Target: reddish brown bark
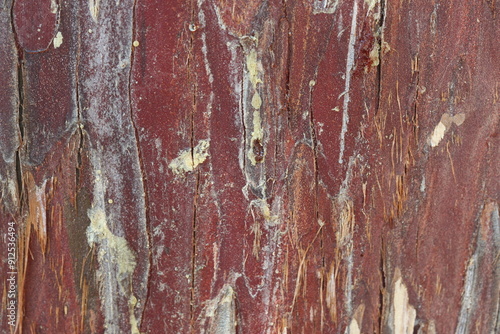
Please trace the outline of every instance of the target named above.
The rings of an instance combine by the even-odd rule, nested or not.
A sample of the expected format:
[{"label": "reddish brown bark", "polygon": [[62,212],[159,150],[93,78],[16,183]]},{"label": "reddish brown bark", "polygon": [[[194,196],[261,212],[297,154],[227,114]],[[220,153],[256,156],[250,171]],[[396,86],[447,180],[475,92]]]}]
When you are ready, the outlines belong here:
[{"label": "reddish brown bark", "polygon": [[[493,333],[500,329],[500,291],[499,152],[498,145],[500,61],[496,2],[392,1],[220,1],[41,1],[37,6],[26,0],[0,2],[0,156],[2,292],[1,331],[39,333]],[[17,267],[9,267],[9,241],[15,228]],[[13,327],[9,314],[17,316]]]}]

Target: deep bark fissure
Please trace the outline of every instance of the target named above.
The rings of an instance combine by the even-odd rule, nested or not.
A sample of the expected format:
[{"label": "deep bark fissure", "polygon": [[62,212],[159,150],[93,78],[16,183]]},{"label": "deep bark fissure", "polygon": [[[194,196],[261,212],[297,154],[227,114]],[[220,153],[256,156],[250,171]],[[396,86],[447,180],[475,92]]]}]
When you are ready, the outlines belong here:
[{"label": "deep bark fissure", "polygon": [[[195,191],[193,195],[192,215],[191,234],[191,264],[190,279],[190,302],[189,306],[190,310],[190,323],[189,321],[190,332],[193,332],[195,325],[195,292],[196,286],[195,282],[196,268],[196,259],[197,247],[196,243],[197,215],[197,200],[199,189],[200,172],[195,172],[196,178]],[[195,75],[192,74],[197,68],[192,64],[195,61],[193,52],[195,41],[194,33],[192,30],[190,33],[189,45],[188,68],[188,82],[192,83],[193,88],[192,95],[192,108],[190,118],[190,134],[191,158],[194,166],[195,156],[195,115],[197,107],[197,98],[198,86]],[[193,0],[191,2],[191,21],[193,24],[196,16],[196,11],[197,7],[196,2]]]},{"label": "deep bark fissure", "polygon": [[[419,72],[417,72],[416,85],[416,90],[413,105],[413,118],[412,122],[413,126],[413,131],[415,146],[418,147],[418,116],[417,111],[418,105],[419,89],[419,85],[420,77]],[[420,224],[417,224],[416,228],[415,253],[416,265],[420,264],[419,263],[419,256],[418,256],[420,249],[419,250],[420,242]],[[405,176],[406,174],[406,166],[405,169]]]},{"label": "deep bark fissure", "polygon": [[376,93],[377,98],[375,115],[377,115],[380,109],[382,89],[382,62],[384,43],[384,30],[385,22],[386,14],[385,16],[386,4],[386,0],[382,0],[380,3],[380,16],[377,23],[377,28],[379,36],[378,37],[379,48],[378,49],[378,60],[379,62],[377,66],[377,95]]},{"label": "deep bark fissure", "polygon": [[[137,0],[133,0],[132,9],[131,38],[130,65],[128,75],[127,89],[130,115],[130,121],[133,129],[137,150],[137,156],[141,181],[144,193],[144,205],[145,227],[148,245],[148,263],[146,283],[147,286],[145,299],[143,303],[141,303],[142,308],[138,324],[138,328],[140,328],[146,310],[146,306],[150,297],[151,287],[151,274],[153,263],[151,247],[152,239],[150,227],[151,223],[149,207],[149,194],[146,174],[144,165],[139,132],[134,119],[134,110],[132,100],[132,75],[135,58],[135,49],[136,45],[134,45],[136,33],[136,18]],[[133,307],[129,312],[134,312]],[[131,290],[133,289],[132,282],[131,283]]]},{"label": "deep bark fissure", "polygon": [[[319,220],[319,202],[318,204],[319,190],[318,188],[319,184],[319,180],[318,157],[318,147],[316,131],[315,127],[314,114],[312,104],[312,91],[313,87],[310,86],[309,91],[309,107],[309,123],[311,134],[312,147],[313,151],[314,167],[314,184],[315,198],[314,196],[315,216],[316,222],[322,226]],[[321,228],[319,242],[320,240],[320,253],[322,258],[324,258],[323,247],[323,232]],[[324,261],[322,261],[322,271],[324,271]]]},{"label": "deep bark fissure", "polygon": [[25,86],[25,80],[24,76],[25,72],[24,63],[24,51],[18,43],[16,30],[14,22],[14,1],[12,1],[10,9],[10,22],[12,31],[16,40],[17,62],[17,95],[18,99],[17,122],[19,133],[19,143],[15,153],[15,166],[17,189],[17,194],[19,202],[19,213],[22,213],[23,209],[23,195],[24,191],[23,170],[21,160],[21,152],[25,146],[24,112]]},{"label": "deep bark fissure", "polygon": [[[75,174],[76,182],[76,187],[79,187],[80,180],[81,174],[80,176],[83,161],[82,160],[82,154],[84,147],[84,126],[83,121],[82,108],[80,96],[79,71],[80,66],[81,44],[81,40],[80,21],[79,19],[76,25],[78,27],[77,36],[77,48],[75,66],[75,99],[77,115],[77,128],[79,139],[78,149],[77,154],[77,161]],[[78,209],[78,201],[76,201],[76,205]]]},{"label": "deep bark fissure", "polygon": [[282,17],[285,21],[287,25],[286,34],[286,45],[285,49],[287,50],[286,61],[286,66],[284,75],[285,79],[284,95],[285,101],[284,100],[285,105],[285,109],[287,113],[287,117],[289,124],[291,120],[290,93],[290,82],[292,62],[292,53],[293,49],[292,40],[292,34],[290,33],[291,27],[291,23],[289,17],[289,12],[286,0],[282,0],[282,9],[283,17]]},{"label": "deep bark fissure", "polygon": [[[240,97],[239,101],[240,105],[240,112],[242,124],[243,149],[242,156],[243,154],[242,161],[242,168],[244,176],[246,172],[247,148],[247,133],[246,124],[244,100],[244,90],[245,70],[245,66],[242,66],[241,75],[242,80],[240,82]],[[240,40],[240,46],[244,55],[245,49],[243,45]]]},{"label": "deep bark fissure", "polygon": [[386,275],[385,264],[385,244],[383,236],[381,238],[380,259],[379,268],[380,278],[379,301],[379,305],[378,312],[379,310],[378,319],[378,333],[383,333],[384,319],[383,313],[385,305],[384,300],[386,292],[386,279],[387,279]]},{"label": "deep bark fissure", "polygon": [[[20,202],[19,208],[20,212],[22,211],[23,201],[24,186],[23,177],[23,170],[21,160],[21,152],[24,146],[25,131],[24,130],[24,65],[22,59],[18,59],[17,83],[18,85],[18,113],[17,117],[19,132],[19,145],[16,150],[15,157],[15,164],[16,178],[18,194],[19,204]],[[24,51],[20,51],[21,54]]]},{"label": "deep bark fissure", "polygon": [[196,272],[196,254],[197,250],[196,243],[196,231],[197,223],[196,225],[197,215],[197,203],[199,191],[200,179],[200,173],[199,170],[196,174],[196,178],[195,191],[193,201],[193,214],[192,237],[192,245],[191,278],[191,283],[190,306],[190,330],[192,333],[195,329],[195,302],[196,298],[195,294],[196,290],[195,278]]},{"label": "deep bark fissure", "polygon": [[414,100],[413,107],[412,123],[413,127],[413,132],[415,143],[415,144],[418,148],[418,101],[421,94],[420,91],[420,73],[418,69],[417,68],[416,75],[416,83]]},{"label": "deep bark fissure", "polygon": [[[385,45],[384,38],[384,31],[386,15],[386,0],[383,0],[379,2],[380,8],[380,16],[377,22],[378,41],[379,45],[378,52],[378,64],[376,69],[377,77],[376,82],[377,86],[376,99],[377,97],[375,115],[377,115],[380,111],[382,98],[383,62],[383,57]],[[384,315],[385,301],[387,290],[387,281],[385,265],[385,242],[383,234],[380,239],[381,244],[380,253],[380,262],[379,266],[380,280],[378,307],[378,333],[383,333],[385,317]]]},{"label": "deep bark fissure", "polygon": [[500,297],[497,303],[497,312],[495,318],[494,333],[499,333],[500,331]]},{"label": "deep bark fissure", "polygon": [[[315,122],[313,106],[313,92],[314,86],[309,84],[309,92],[308,105],[311,136],[313,148],[314,168],[314,178],[315,197],[314,201],[315,203],[315,214],[316,222],[322,226],[323,222],[320,222],[319,204],[318,200],[319,196],[319,187],[320,181],[318,159],[318,140],[315,126]],[[319,242],[321,261],[321,271],[322,275],[321,280],[321,297],[326,289],[326,280],[323,279],[323,275],[327,272],[324,250],[324,245],[325,241],[322,227],[319,237]],[[316,80],[319,66],[324,58],[331,40],[334,23],[332,21],[326,41],[319,57],[318,58],[318,62],[314,72],[314,80]],[[287,86],[289,82],[289,79],[287,79]],[[321,319],[321,324],[323,324],[323,319]],[[321,305],[321,309],[323,310],[323,305]],[[289,65],[288,71],[290,71],[290,67]],[[322,299],[320,303],[324,303]],[[320,317],[323,317],[322,312]]]},{"label": "deep bark fissure", "polygon": [[[18,262],[17,261],[18,271],[18,281],[17,296],[18,300],[15,326],[13,332],[17,332],[22,333],[25,314],[25,309],[26,270],[28,263],[27,249],[21,251],[20,244],[29,245],[31,235],[29,226],[23,218],[26,205],[25,201],[25,197],[22,156],[22,152],[25,148],[24,108],[25,96],[25,78],[24,55],[24,51],[16,39],[17,63],[17,100],[18,104],[17,109],[17,121],[19,141],[15,153],[15,174],[17,190],[18,206],[17,210],[20,220],[20,224],[16,224],[16,233],[22,238],[16,237],[16,243]],[[13,1],[10,8],[10,20],[11,28],[15,39],[17,36],[14,22],[13,7]]]},{"label": "deep bark fissure", "polygon": [[[281,123],[282,119],[281,117],[281,113],[278,108],[271,108],[271,112],[270,114],[273,119],[276,119],[275,124],[276,126],[273,127],[274,133],[275,142],[274,147],[274,157],[272,163],[274,175],[273,176],[272,188],[269,194],[273,193],[274,184],[279,177],[278,168],[277,169],[279,158],[279,154],[280,152],[279,147],[281,132]],[[275,54],[273,47],[275,43],[275,35],[273,35],[273,41],[270,46],[270,51],[274,56]],[[273,101],[273,105],[279,106],[280,99],[278,94],[278,97]],[[269,86],[268,90],[271,96],[271,89]],[[274,67],[274,63],[271,67],[272,68]],[[271,132],[270,134],[270,140],[271,138]]]},{"label": "deep bark fissure", "polygon": [[[76,187],[78,187],[80,183],[80,169],[81,171],[83,161],[82,160],[82,153],[84,149],[84,135],[82,127],[83,127],[83,122],[82,124],[80,110],[78,107],[77,123],[78,129],[77,128],[78,134],[78,139],[77,160],[76,171],[75,175],[76,181]],[[77,105],[79,100],[78,92],[76,97],[77,101]]]}]

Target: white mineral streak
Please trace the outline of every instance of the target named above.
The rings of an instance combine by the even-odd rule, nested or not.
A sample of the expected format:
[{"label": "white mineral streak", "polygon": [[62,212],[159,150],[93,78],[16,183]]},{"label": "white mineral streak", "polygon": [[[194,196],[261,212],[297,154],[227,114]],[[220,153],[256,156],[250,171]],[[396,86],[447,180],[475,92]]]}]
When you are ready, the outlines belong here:
[{"label": "white mineral streak", "polygon": [[342,125],[340,137],[340,143],[339,164],[343,164],[343,159],[345,148],[345,136],[347,132],[347,126],[349,121],[349,117],[348,110],[350,99],[350,86],[352,71],[354,66],[356,35],[357,22],[358,6],[357,1],[355,0],[353,6],[351,26],[350,36],[348,48],[347,61],[346,59],[345,88],[343,93],[344,99],[343,106]]}]

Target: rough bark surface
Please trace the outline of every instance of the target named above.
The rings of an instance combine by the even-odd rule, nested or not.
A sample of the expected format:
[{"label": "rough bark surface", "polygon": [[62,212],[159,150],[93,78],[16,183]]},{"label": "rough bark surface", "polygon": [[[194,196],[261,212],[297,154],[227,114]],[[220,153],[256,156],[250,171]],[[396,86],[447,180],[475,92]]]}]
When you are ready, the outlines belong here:
[{"label": "rough bark surface", "polygon": [[[7,333],[425,333],[498,333],[500,329],[500,280],[499,155],[500,75],[498,1],[294,0],[179,0],[57,1],[4,0],[0,2],[0,229],[1,287],[0,331]],[[9,260],[9,239],[16,236],[15,267]]]}]

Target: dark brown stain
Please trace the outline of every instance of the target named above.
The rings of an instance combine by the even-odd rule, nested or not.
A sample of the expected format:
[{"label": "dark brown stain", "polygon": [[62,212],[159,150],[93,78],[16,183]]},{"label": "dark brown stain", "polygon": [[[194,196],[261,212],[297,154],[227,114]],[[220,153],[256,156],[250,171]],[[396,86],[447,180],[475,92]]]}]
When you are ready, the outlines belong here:
[{"label": "dark brown stain", "polygon": [[258,163],[260,163],[263,161],[264,157],[264,148],[260,140],[259,139],[255,139],[253,142],[252,149],[255,157],[255,161]]}]

